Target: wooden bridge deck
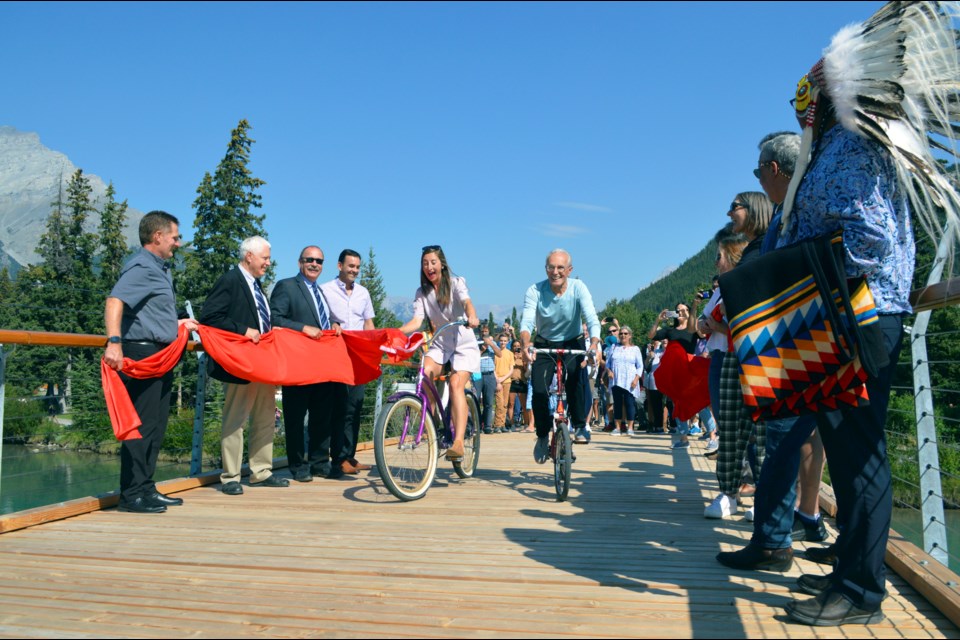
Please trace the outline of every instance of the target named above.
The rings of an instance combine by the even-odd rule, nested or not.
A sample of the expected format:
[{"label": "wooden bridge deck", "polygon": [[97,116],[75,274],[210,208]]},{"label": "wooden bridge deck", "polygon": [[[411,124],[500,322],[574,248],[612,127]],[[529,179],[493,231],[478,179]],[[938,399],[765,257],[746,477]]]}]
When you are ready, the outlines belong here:
[{"label": "wooden bridge deck", "polygon": [[[797,595],[790,590],[800,572],[824,572],[824,567],[799,559],[791,573],[731,572],[714,561],[716,552],[740,547],[749,536],[750,525],[741,518],[710,522],[701,515],[716,488],[712,464],[701,456],[698,443],[686,451],[670,452],[667,436],[619,438],[595,434],[592,446],[579,448],[570,502],[556,503],[552,488],[552,467],[533,464],[531,434],[485,436],[478,478],[461,482],[445,464],[428,496],[414,503],[398,503],[372,473],[350,480],[320,480],[283,489],[249,488],[239,497],[224,496],[215,484],[179,493],[187,503],[162,515],[138,515],[105,510],[0,535],[0,635],[56,637],[374,637],[741,637],[958,638],[959,630],[891,571],[883,625],[817,629],[786,623],[781,607]],[[372,450],[360,458],[372,463]]]}]

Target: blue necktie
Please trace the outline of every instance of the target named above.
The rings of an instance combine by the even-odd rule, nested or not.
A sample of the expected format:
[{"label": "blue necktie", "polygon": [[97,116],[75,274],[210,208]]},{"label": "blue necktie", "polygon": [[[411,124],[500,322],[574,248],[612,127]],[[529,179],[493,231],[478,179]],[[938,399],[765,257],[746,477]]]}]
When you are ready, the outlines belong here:
[{"label": "blue necktie", "polygon": [[315,282],[311,284],[313,292],[316,299],[320,323],[320,328],[325,330],[330,328],[330,324],[316,283]]},{"label": "blue necktie", "polygon": [[263,333],[269,332],[271,328],[269,312],[268,311],[265,298],[263,294],[259,280],[255,280],[255,285],[254,289],[256,302],[261,323],[263,331]]}]

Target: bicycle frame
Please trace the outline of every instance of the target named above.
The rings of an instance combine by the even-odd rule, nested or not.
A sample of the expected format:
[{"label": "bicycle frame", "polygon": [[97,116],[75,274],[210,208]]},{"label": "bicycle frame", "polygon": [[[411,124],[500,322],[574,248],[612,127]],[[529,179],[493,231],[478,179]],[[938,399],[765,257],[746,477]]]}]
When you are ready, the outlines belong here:
[{"label": "bicycle frame", "polygon": [[567,355],[587,355],[592,352],[584,350],[562,349],[550,349],[532,348],[535,354],[544,354],[555,356],[557,389],[557,407],[554,413],[555,425],[557,420],[567,420],[565,403],[566,399],[566,391],[565,386],[563,357]]},{"label": "bicycle frame", "polygon": [[[441,438],[441,448],[446,448],[453,441],[450,437],[453,433],[450,413],[444,407],[441,395],[432,379],[424,374],[424,363],[422,359],[418,373],[416,391],[412,393],[408,391],[395,393],[388,398],[387,402],[392,402],[404,397],[418,398],[423,404],[420,420],[413,446],[418,446],[422,441],[427,415],[438,415],[441,420],[446,438]],[[463,321],[455,321],[444,325],[437,330],[429,342],[430,345],[442,331],[452,326],[463,326]],[[398,445],[403,446],[409,434],[410,425],[405,422]]]}]

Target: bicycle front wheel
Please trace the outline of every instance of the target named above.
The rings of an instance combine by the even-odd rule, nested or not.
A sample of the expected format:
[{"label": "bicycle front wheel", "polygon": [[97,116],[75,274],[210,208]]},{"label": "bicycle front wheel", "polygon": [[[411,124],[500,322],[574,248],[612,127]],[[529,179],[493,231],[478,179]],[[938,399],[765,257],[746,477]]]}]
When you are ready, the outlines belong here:
[{"label": "bicycle front wheel", "polygon": [[475,396],[468,392],[466,397],[468,412],[466,430],[464,440],[464,455],[462,459],[453,463],[454,469],[460,478],[468,478],[473,476],[477,466],[480,453],[480,441],[482,430],[480,420],[480,415]]},{"label": "bicycle front wheel", "polygon": [[435,477],[439,452],[436,434],[431,416],[426,415],[422,438],[417,442],[423,408],[422,400],[414,397],[404,397],[383,407],[374,429],[374,446],[378,472],[390,492],[400,500],[409,501],[424,497]]},{"label": "bicycle front wheel", "polygon": [[565,501],[569,492],[573,459],[572,452],[572,442],[567,423],[558,424],[554,431],[554,476],[557,501]]}]

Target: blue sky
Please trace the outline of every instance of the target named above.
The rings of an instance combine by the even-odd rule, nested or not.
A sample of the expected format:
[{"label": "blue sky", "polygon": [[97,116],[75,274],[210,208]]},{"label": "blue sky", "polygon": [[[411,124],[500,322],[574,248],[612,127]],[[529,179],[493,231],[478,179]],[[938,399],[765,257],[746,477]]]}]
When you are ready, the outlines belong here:
[{"label": "blue sky", "polygon": [[798,79],[814,64],[836,30],[872,15],[881,2],[407,3],[86,3],[0,2],[4,79],[0,86],[0,124],[38,133],[43,144],[68,156],[78,166],[115,184],[119,197],[144,212],[158,207],[179,216],[190,239],[197,185],[222,159],[231,130],[245,117],[253,126],[252,172],[267,183],[260,193],[279,278],[293,274],[301,246],[318,243],[330,259],[322,278],[333,277],[340,249],[374,250],[390,296],[414,297],[422,245],[441,243],[455,272],[466,277],[475,305],[521,308],[526,286],[544,277],[544,257],[554,247],[567,248],[599,307],[612,298],[627,298],[698,251],[726,221],[727,206],[736,192],[760,189],[753,175],[759,138],[773,130],[797,130],[789,104]]}]

